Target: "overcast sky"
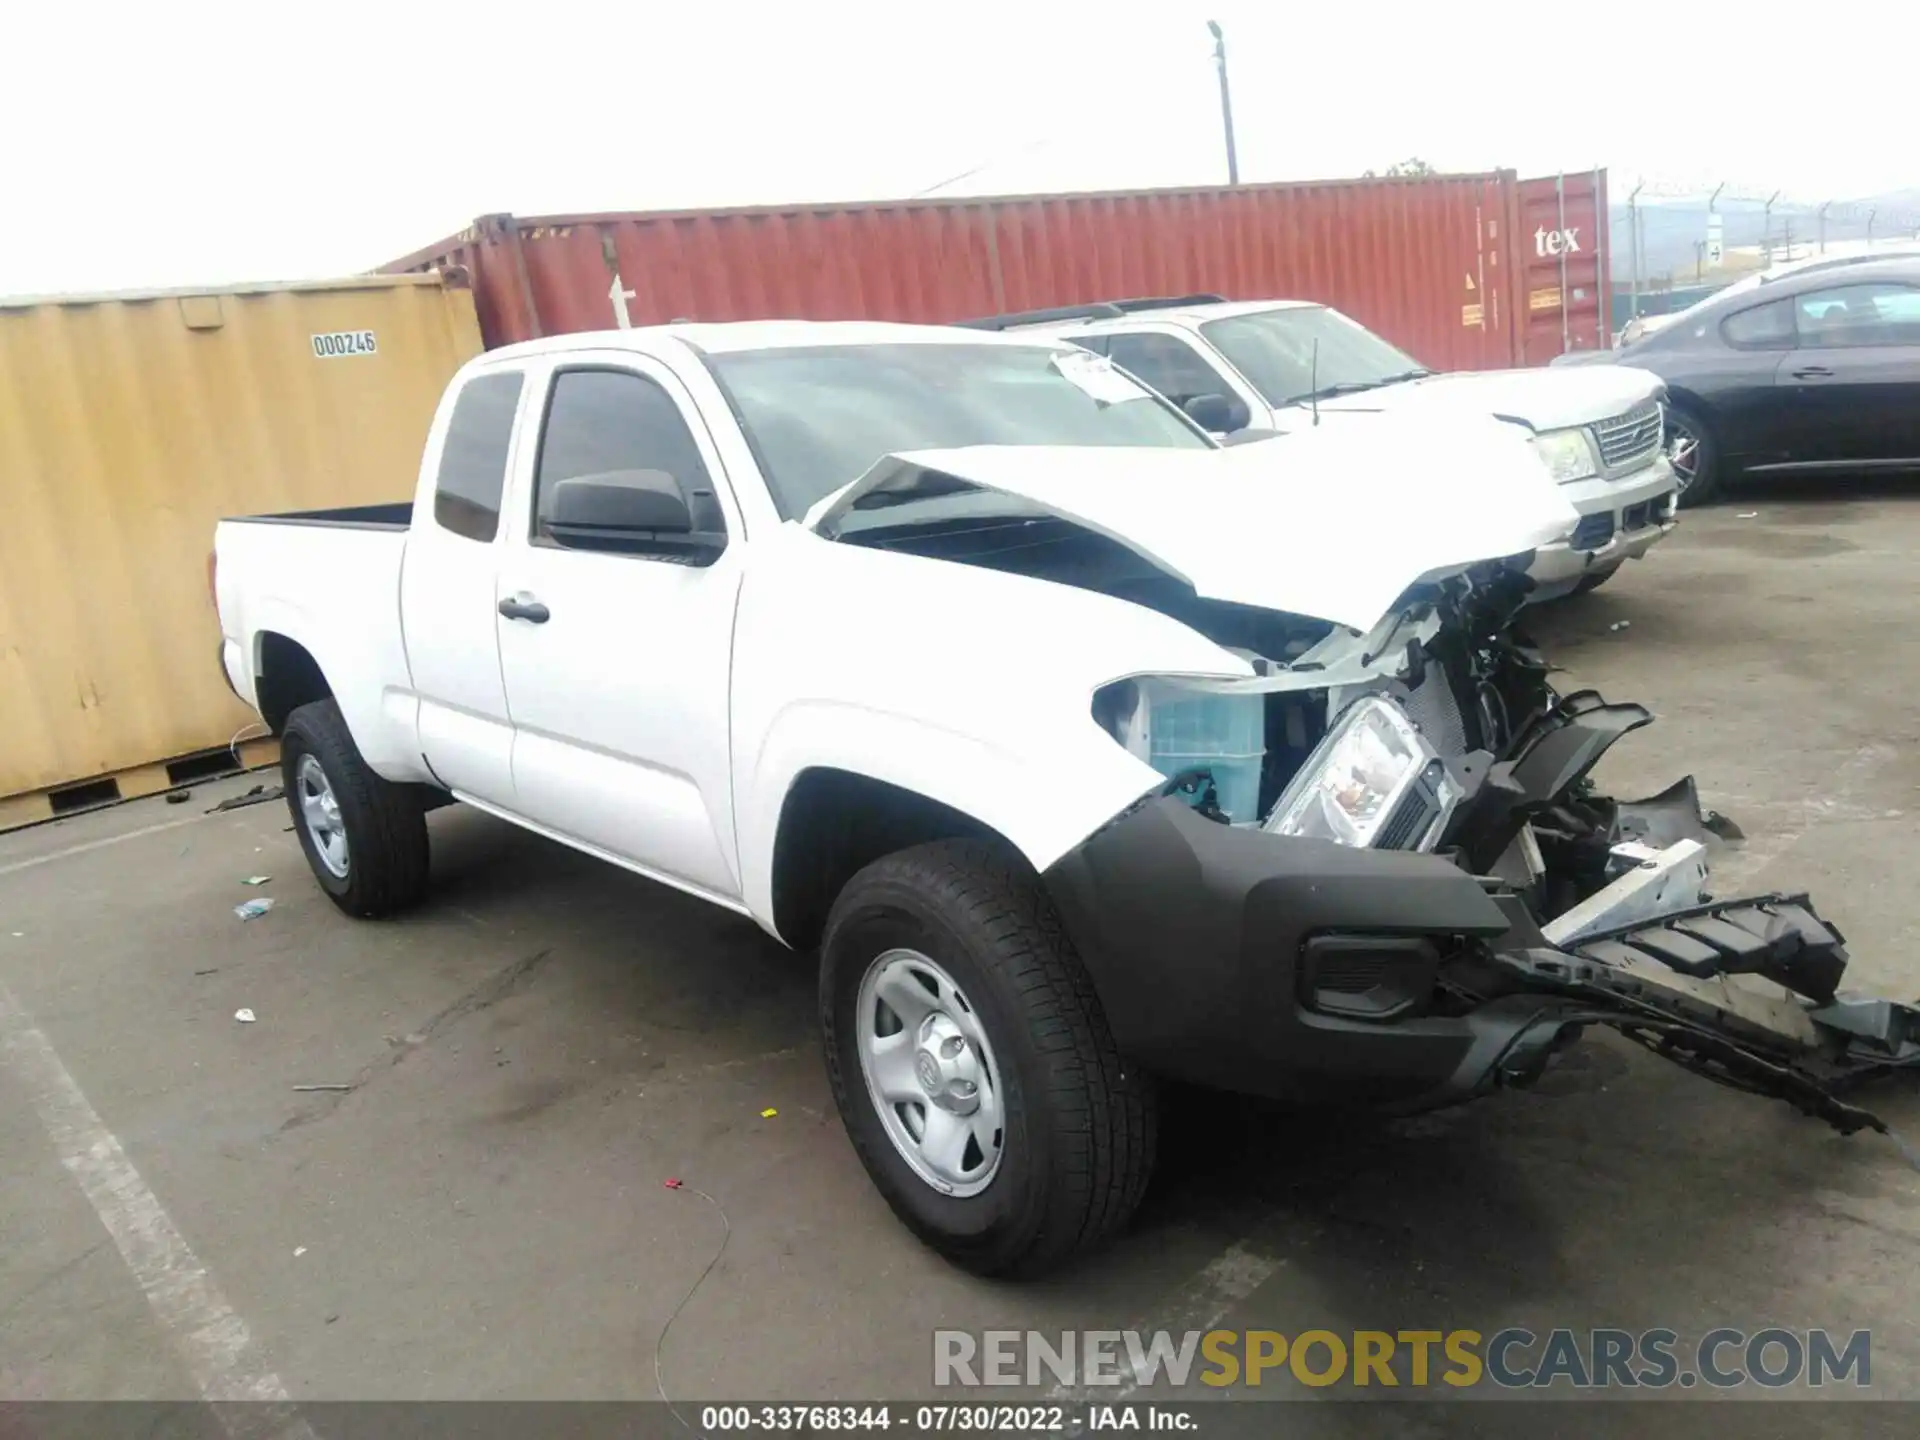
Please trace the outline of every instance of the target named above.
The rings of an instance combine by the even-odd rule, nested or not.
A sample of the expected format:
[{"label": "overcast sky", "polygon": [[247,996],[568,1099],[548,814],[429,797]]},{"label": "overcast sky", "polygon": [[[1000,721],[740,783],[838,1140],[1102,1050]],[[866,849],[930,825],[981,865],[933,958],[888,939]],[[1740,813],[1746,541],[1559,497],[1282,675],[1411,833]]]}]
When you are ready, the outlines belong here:
[{"label": "overcast sky", "polygon": [[[1595,6],[1479,0],[1440,4],[1150,3],[920,3],[542,0],[536,4],[331,0],[319,5],[173,0],[116,13],[94,5],[14,5],[0,17],[0,295],[307,276],[364,270],[444,236],[485,211],[531,214],[904,196],[973,169],[944,195],[1219,183],[1225,176],[1208,17],[1226,26],[1243,181],[1346,177],[1417,155],[1444,169],[1517,168],[1523,175],[1611,166],[1616,197],[1638,176],[1808,199],[1847,198],[1918,183],[1909,94],[1896,85],[1780,86],[1794,72],[1785,36],[1748,6],[1621,0]],[[1829,35],[1849,4],[1830,0],[1819,8]]]}]

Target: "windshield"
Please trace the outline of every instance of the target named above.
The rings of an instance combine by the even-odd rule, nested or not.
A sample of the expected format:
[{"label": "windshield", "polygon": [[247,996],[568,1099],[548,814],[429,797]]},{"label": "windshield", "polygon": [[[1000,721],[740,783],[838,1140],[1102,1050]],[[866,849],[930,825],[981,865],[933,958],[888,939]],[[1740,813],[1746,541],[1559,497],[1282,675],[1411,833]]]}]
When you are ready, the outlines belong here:
[{"label": "windshield", "polygon": [[1300,306],[1255,312],[1208,321],[1199,326],[1203,335],[1240,370],[1270,404],[1281,405],[1365,389],[1429,374],[1414,359],[1339,312],[1321,306]]},{"label": "windshield", "polygon": [[784,348],[709,355],[708,364],[732,398],[741,426],[754,447],[783,518],[798,519],[816,502],[867,472],[882,456],[903,451],[982,445],[1110,446],[1209,449],[1213,444],[1168,403],[1133,382],[1103,358],[1075,349],[993,344],[906,343]]}]

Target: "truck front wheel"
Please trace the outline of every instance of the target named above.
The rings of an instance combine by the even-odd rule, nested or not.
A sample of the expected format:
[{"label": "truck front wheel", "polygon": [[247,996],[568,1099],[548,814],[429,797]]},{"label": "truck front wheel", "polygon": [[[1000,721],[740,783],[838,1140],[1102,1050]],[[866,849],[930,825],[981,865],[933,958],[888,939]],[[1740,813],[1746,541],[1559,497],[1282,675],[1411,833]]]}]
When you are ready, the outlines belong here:
[{"label": "truck front wheel", "polygon": [[1150,1078],[1121,1061],[1087,974],[1038,879],[1015,857],[984,841],[952,840],[921,845],[875,861],[851,879],[833,907],[822,944],[821,1009],[830,1079],[845,1126],[872,1179],[899,1218],[929,1246],[970,1271],[988,1275],[1032,1275],[1098,1243],[1125,1225],[1144,1192],[1154,1160],[1158,1114]]},{"label": "truck front wheel", "polygon": [[295,832],[316,879],[337,906],[351,916],[371,919],[393,914],[418,902],[426,892],[429,870],[429,842],[424,809],[416,789],[382,779],[363,760],[335,700],[329,698],[297,707],[288,718],[281,741],[283,784]]}]

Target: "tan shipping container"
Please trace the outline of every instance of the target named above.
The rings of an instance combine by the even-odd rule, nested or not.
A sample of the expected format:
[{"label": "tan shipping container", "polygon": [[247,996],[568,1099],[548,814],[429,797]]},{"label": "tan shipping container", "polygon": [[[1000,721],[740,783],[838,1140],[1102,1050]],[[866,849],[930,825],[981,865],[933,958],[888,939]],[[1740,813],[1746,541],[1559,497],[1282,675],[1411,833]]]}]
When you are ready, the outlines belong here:
[{"label": "tan shipping container", "polygon": [[47,813],[5,801],[224,746],[255,716],[228,689],[217,661],[218,627],[208,590],[207,560],[217,519],[229,515],[409,499],[421,445],[446,380],[483,347],[472,297],[463,280],[416,274],[164,293],[0,299],[0,828]]}]

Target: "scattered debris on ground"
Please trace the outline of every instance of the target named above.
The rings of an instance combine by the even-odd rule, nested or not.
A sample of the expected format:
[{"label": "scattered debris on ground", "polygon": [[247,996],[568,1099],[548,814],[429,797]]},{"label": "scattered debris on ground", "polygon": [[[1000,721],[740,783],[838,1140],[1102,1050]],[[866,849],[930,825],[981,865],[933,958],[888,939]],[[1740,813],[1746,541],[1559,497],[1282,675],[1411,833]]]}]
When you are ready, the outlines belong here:
[{"label": "scattered debris on ground", "polygon": [[242,795],[230,797],[219,802],[204,813],[213,814],[282,799],[285,789],[279,785],[255,785]]}]

